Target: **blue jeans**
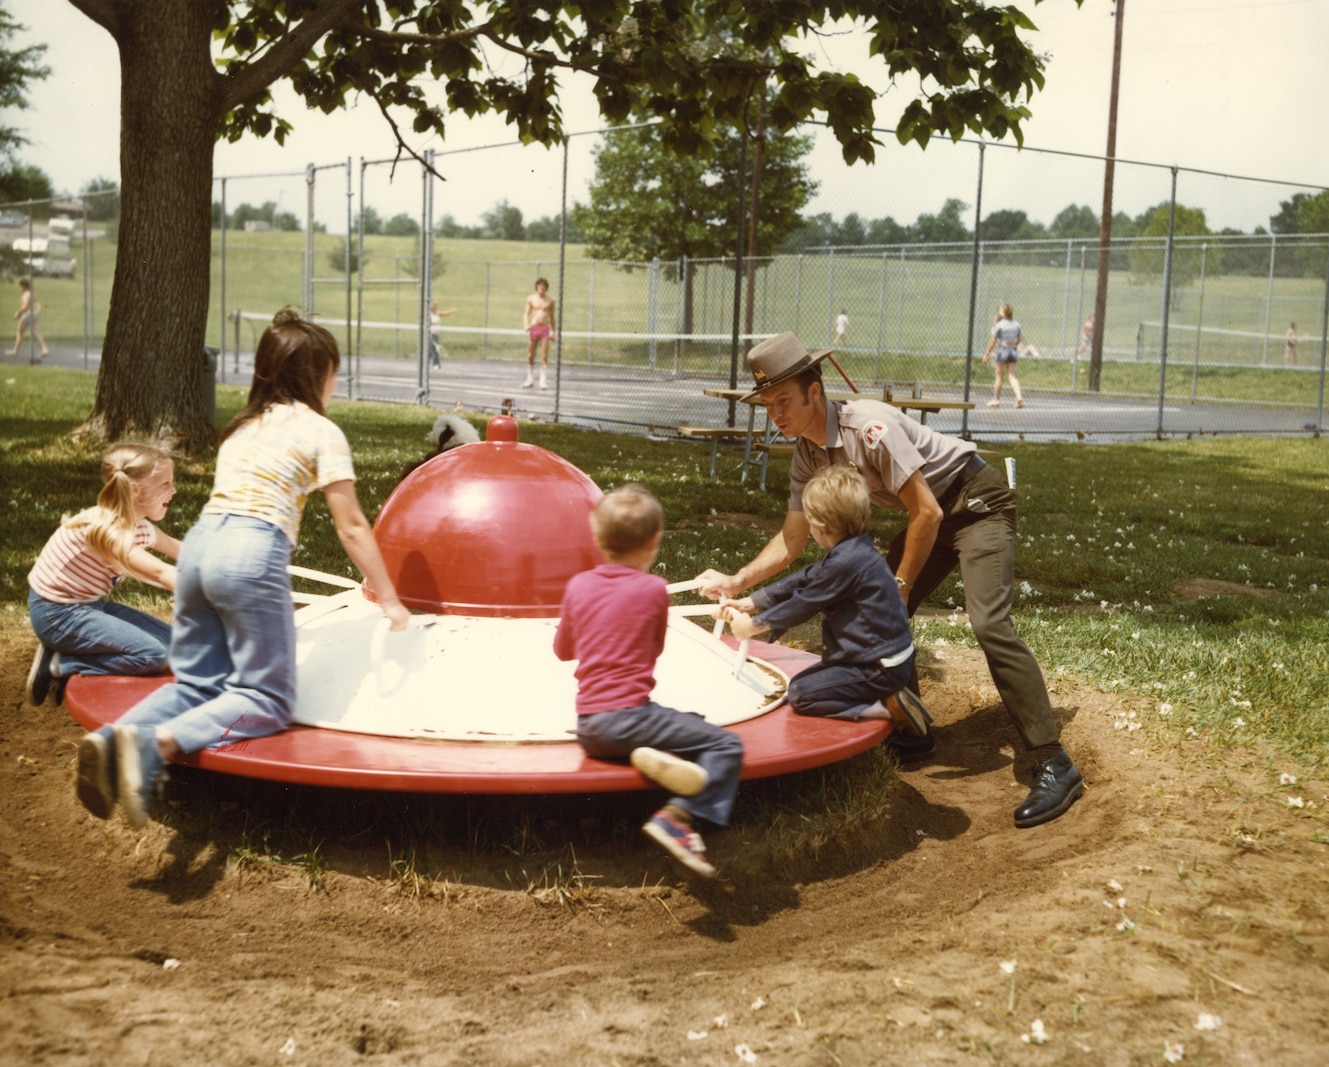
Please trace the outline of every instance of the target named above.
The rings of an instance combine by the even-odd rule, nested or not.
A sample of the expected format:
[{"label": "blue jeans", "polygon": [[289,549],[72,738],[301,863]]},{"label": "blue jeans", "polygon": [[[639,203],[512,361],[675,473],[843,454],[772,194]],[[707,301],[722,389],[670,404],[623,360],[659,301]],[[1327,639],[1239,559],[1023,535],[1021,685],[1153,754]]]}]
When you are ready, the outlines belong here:
[{"label": "blue jeans", "polygon": [[290,725],[295,704],[296,676],[294,612],[287,572],[291,546],[282,530],[266,521],[244,516],[204,514],[186,536],[178,563],[175,615],[171,638],[170,665],[176,679],[139,703],[119,720],[138,725],[165,725],[184,753],[279,732]]},{"label": "blue jeans", "polygon": [[796,714],[859,721],[863,710],[874,703],[905,688],[909,682],[915,666],[915,654],[910,654],[904,661],[889,668],[883,667],[877,662],[867,664],[847,663],[818,663],[804,670],[791,679],[785,698]]},{"label": "blue jeans", "polygon": [[708,722],[699,714],[682,712],[651,702],[634,708],[579,716],[576,737],[585,752],[594,758],[625,757],[635,748],[652,747],[694,762],[706,770],[709,782],[702,792],[692,797],[671,797],[669,802],[692,815],[719,826],[727,825],[737,790],[742,766],[743,742],[735,733]]},{"label": "blue jeans", "polygon": [[153,675],[166,671],[170,625],[132,607],[104,599],[74,604],[59,603],[45,599],[30,589],[28,603],[30,621],[35,634],[44,645],[60,653],[59,677],[67,677],[74,674],[97,675]]}]

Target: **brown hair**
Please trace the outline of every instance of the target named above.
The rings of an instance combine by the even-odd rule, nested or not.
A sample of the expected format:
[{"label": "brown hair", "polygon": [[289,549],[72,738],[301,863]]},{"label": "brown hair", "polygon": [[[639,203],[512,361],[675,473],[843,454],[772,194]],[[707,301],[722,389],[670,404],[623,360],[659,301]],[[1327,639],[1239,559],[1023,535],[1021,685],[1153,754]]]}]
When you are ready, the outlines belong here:
[{"label": "brown hair", "polygon": [[127,569],[136,522],[135,494],[138,487],[152,477],[161,464],[172,460],[171,454],[159,446],[138,442],[119,442],[103,455],[101,466],[102,487],[98,496],[97,505],[65,520],[64,525],[86,527],[84,543],[87,548],[108,563],[117,563]]},{"label": "brown hair", "polygon": [[822,528],[837,541],[862,533],[867,527],[870,514],[870,498],[866,484],[858,471],[846,466],[831,466],[817,471],[805,486],[802,499],[805,515],[809,521]]},{"label": "brown hair", "polygon": [[598,546],[607,555],[620,555],[630,553],[642,548],[663,529],[664,514],[662,506],[656,497],[640,485],[630,483],[612,490],[603,496],[594,508],[591,519],[593,533]]},{"label": "brown hair", "polygon": [[288,306],[277,312],[272,323],[264,332],[256,348],[254,369],[248,402],[245,407],[227,426],[221,436],[222,442],[241,427],[275,405],[301,402],[319,414],[324,414],[322,396],[327,377],[339,369],[340,357],[336,340],[327,329],[302,318],[294,308]]}]

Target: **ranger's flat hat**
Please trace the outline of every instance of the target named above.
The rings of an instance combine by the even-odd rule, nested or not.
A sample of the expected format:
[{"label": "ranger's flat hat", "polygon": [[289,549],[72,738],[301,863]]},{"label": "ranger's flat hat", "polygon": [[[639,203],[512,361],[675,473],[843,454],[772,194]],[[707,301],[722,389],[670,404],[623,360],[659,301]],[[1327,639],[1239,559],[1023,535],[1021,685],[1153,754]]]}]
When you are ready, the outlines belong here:
[{"label": "ranger's flat hat", "polygon": [[757,387],[740,399],[746,401],[814,366],[833,352],[831,347],[810,353],[793,332],[784,332],[769,338],[754,346],[746,355],[747,363]]}]

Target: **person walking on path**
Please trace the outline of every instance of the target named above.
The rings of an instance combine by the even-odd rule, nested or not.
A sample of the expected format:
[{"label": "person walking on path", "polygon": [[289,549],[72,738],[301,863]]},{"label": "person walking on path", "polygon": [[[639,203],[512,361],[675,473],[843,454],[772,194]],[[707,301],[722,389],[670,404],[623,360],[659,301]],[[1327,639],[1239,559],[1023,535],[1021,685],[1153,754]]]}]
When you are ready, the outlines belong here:
[{"label": "person walking on path", "polygon": [[548,296],[549,282],[542,277],[535,281],[535,290],[526,300],[523,315],[523,327],[528,335],[528,372],[522,388],[531,388],[534,384],[534,370],[537,346],[541,348],[541,363],[539,379],[539,387],[546,390],[549,346],[553,333],[555,317],[555,300]]},{"label": "person walking on path", "polygon": [[1095,317],[1092,313],[1081,326],[1078,346],[1076,352],[1077,361],[1085,352],[1092,353],[1095,324]]},{"label": "person walking on path", "polygon": [[1285,336],[1285,349],[1283,362],[1285,367],[1295,366],[1297,362],[1297,352],[1298,336],[1296,322],[1291,322]]},{"label": "person walking on path", "polygon": [[14,347],[9,355],[16,358],[20,353],[26,330],[31,329],[33,338],[41,347],[40,357],[31,358],[31,362],[35,363],[47,357],[49,353],[46,343],[38,328],[38,313],[41,305],[35,303],[29,281],[24,277],[18,280],[21,291],[20,306],[13,316],[17,321],[17,333]]},{"label": "person walking on path", "polygon": [[[1014,595],[1014,545],[1017,522],[1017,495],[1002,476],[979,457],[974,443],[937,433],[888,404],[868,399],[830,403],[826,398],[819,364],[832,350],[809,353],[793,333],[781,333],[757,345],[746,356],[757,387],[745,400],[759,397],[782,436],[797,442],[791,463],[789,506],[781,529],[752,560],[730,576],[708,568],[698,578],[703,596],[735,598],[744,590],[782,571],[801,555],[811,531],[803,500],[804,489],[817,470],[833,465],[854,467],[864,478],[874,505],[908,513],[907,524],[891,543],[885,555],[910,616],[958,565],[962,574],[968,619],[1004,705],[1035,765],[1033,787],[1014,813],[1018,828],[1037,826],[1065,813],[1084,790],[1081,775],[1060,742],[1043,674],[1030,649],[1019,639],[1010,616]],[[937,750],[931,730],[920,739],[893,732],[886,741],[904,763],[930,759]],[[908,687],[918,693],[916,671]]]},{"label": "person walking on path", "polygon": [[440,354],[446,357],[446,351],[441,344],[441,319],[456,312],[456,307],[441,311],[436,300],[431,300],[429,307],[429,345],[430,365],[434,368],[441,368]]},{"label": "person walking on path", "polygon": [[994,408],[999,406],[1002,387],[1003,371],[1008,379],[1016,400],[1016,408],[1023,408],[1021,387],[1015,372],[1021,346],[1025,344],[1020,324],[1014,317],[1013,307],[1009,304],[1004,304],[1000,308],[992,330],[992,337],[982,358],[983,364],[987,365],[995,350],[994,370],[995,374],[993,398],[987,405]]}]

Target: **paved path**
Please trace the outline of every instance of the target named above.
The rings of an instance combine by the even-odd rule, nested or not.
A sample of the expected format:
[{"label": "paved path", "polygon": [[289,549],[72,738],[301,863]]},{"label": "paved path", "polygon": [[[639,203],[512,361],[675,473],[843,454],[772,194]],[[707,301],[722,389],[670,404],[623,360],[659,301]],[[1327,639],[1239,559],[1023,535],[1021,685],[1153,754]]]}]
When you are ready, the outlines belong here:
[{"label": "paved path", "polygon": [[[727,403],[702,395],[705,388],[729,384],[727,379],[644,371],[614,366],[567,364],[559,375],[551,369],[547,389],[523,388],[525,360],[446,360],[422,382],[414,360],[388,357],[354,357],[343,368],[339,397],[406,403],[419,401],[435,409],[498,413],[507,410],[520,417],[622,432],[670,434],[680,425],[725,425],[729,415]],[[1060,439],[1103,441],[1156,437],[1159,425],[1158,397],[1133,398],[1031,392],[1021,410],[1004,398],[1002,408],[987,409],[988,390],[972,395],[977,407],[967,414],[947,410],[930,416],[927,424],[944,433],[964,433],[985,441]],[[1162,409],[1164,436],[1251,434],[1309,435],[1318,422],[1315,410],[1267,406],[1166,401]],[[101,353],[53,347],[44,365],[97,370]],[[238,360],[230,354],[217,372],[218,381],[249,387],[253,353],[241,353]],[[959,390],[927,389],[928,394],[960,400]],[[4,356],[5,364],[27,363],[26,348],[17,360]],[[739,404],[735,416],[741,426],[746,421],[746,410]],[[353,385],[347,382],[347,372],[356,375]]]}]

